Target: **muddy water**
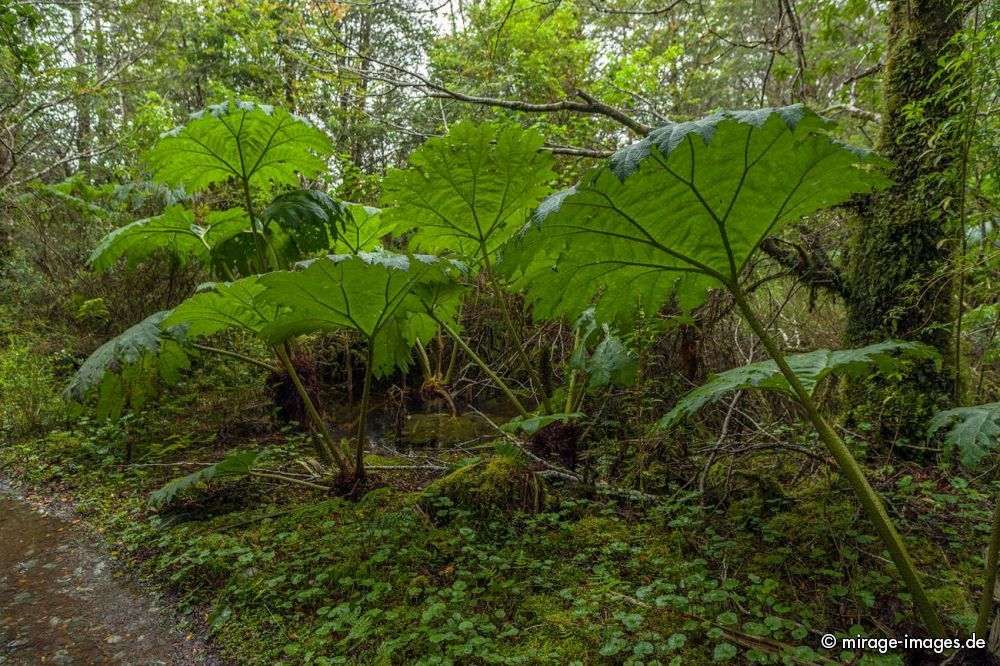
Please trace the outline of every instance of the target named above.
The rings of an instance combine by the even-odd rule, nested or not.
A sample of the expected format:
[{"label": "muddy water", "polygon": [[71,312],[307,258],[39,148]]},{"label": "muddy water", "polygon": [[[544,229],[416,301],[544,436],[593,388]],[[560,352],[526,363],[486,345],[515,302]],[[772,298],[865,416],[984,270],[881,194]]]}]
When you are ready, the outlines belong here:
[{"label": "muddy water", "polygon": [[98,552],[86,546],[82,536],[67,522],[57,517],[36,512],[23,501],[3,495],[0,487],[0,665],[90,664],[217,664],[199,643],[178,633],[154,599],[130,588],[112,575],[107,562]]}]

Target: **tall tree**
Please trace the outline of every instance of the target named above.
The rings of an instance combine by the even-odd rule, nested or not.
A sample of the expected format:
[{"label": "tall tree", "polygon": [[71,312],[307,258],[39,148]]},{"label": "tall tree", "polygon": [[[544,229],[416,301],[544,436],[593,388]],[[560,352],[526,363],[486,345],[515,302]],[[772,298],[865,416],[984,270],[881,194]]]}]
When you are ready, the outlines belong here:
[{"label": "tall tree", "polygon": [[[945,274],[948,255],[948,238],[955,233],[954,213],[960,182],[946,175],[958,152],[959,137],[947,128],[954,104],[939,94],[939,60],[957,47],[954,38],[962,28],[968,3],[954,0],[892,0],[888,14],[888,50],[883,81],[884,104],[877,150],[892,162],[893,187],[863,202],[849,249],[847,280],[848,339],[851,344],[864,344],[888,338],[916,339],[933,344],[947,357],[952,330],[952,301],[951,278]],[[876,388],[869,383],[852,392],[856,418],[876,420],[884,434],[919,437],[930,414],[949,400],[950,372],[928,364],[917,367],[906,379]],[[966,95],[963,86],[952,86],[949,95]]]}]

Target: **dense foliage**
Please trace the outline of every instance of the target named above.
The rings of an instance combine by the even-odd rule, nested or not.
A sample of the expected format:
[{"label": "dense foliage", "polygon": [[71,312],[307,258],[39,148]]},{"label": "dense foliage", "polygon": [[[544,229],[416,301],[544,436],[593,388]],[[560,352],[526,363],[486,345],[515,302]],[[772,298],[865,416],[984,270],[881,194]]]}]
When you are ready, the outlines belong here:
[{"label": "dense foliage", "polygon": [[624,663],[939,663],[941,654],[826,649],[819,637],[989,637],[991,648],[953,656],[995,664],[995,584],[1000,566],[998,277],[1000,269],[1000,48],[997,3],[793,0],[690,3],[623,0],[434,4],[413,0],[344,4],[294,1],[17,3],[0,2],[0,483],[66,503],[113,544],[113,556],[163,591],[223,663]]}]

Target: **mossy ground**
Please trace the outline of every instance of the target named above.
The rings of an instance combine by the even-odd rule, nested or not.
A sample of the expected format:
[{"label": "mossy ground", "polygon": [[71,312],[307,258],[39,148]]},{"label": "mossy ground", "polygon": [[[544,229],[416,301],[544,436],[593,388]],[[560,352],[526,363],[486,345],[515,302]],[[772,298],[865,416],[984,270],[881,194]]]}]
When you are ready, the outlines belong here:
[{"label": "mossy ground", "polygon": [[[72,499],[85,524],[100,533],[122,565],[173,598],[193,629],[207,631],[224,659],[241,664],[468,664],[642,664],[773,663],[824,658],[843,663],[852,657],[817,650],[819,636],[829,630],[870,635],[918,633],[908,601],[875,537],[836,475],[826,472],[795,479],[793,463],[709,475],[704,508],[695,494],[682,492],[642,505],[573,500],[554,482],[540,513],[482,512],[475,506],[438,500],[431,515],[420,507],[431,501],[422,490],[442,473],[376,472],[377,487],[355,501],[261,480],[224,480],[187,495],[177,505],[155,512],[146,505],[147,492],[184,471],[166,463],[217,459],[231,447],[272,449],[274,466],[311,453],[303,437],[246,427],[219,445],[210,417],[193,419],[177,406],[119,428],[80,422],[70,429],[0,448],[0,469],[46,493]],[[995,488],[966,482],[941,470],[896,466],[876,469],[873,482],[887,499],[926,578],[931,595],[940,602],[956,635],[968,629],[977,595],[981,556]],[[483,478],[482,471],[511,464],[486,453],[479,464],[454,456],[443,462],[466,466],[457,478]],[[129,436],[139,442],[135,467],[122,464],[120,446]],[[384,455],[370,458],[377,465],[407,464],[404,456]],[[901,655],[871,655],[862,663],[901,663]],[[727,493],[713,486],[728,481]]]}]

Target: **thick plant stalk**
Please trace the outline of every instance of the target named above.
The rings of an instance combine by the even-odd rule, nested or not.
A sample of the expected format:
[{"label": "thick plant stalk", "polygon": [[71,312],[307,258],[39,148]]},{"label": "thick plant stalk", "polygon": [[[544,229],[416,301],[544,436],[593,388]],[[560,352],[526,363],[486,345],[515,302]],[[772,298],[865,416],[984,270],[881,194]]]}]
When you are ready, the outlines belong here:
[{"label": "thick plant stalk", "polygon": [[[451,347],[449,362],[444,375],[443,381],[446,385],[450,383],[457,361],[459,347],[455,343]],[[460,317],[461,311],[461,306],[460,304],[456,318]],[[443,345],[443,338],[440,343]]]},{"label": "thick plant stalk", "polygon": [[263,472],[250,471],[248,475],[260,478],[271,479],[303,486],[306,487],[319,490],[327,490],[329,489],[325,486],[298,479],[281,475]]},{"label": "thick plant stalk", "polygon": [[352,471],[351,463],[332,439],[325,422],[320,415],[307,391],[301,381],[295,368],[290,359],[285,344],[274,347],[274,350],[285,368],[306,408],[315,429],[319,436],[318,451],[327,464],[334,463],[338,466],[342,475],[346,475]]},{"label": "thick plant stalk", "polygon": [[447,385],[451,380],[457,360],[459,347],[453,343],[450,353],[449,362],[442,381]]},{"label": "thick plant stalk", "polygon": [[1000,502],[996,502],[994,509],[991,534],[984,571],[984,587],[980,601],[975,629],[976,638],[986,638],[989,628],[992,615],[995,588],[997,576],[998,556],[1000,552]]},{"label": "thick plant stalk", "polygon": [[[564,411],[565,413],[569,413],[573,411],[575,387],[578,373],[575,369],[570,371],[570,376],[567,388],[567,394]],[[574,353],[581,343],[581,332],[578,328],[574,336]]]},{"label": "thick plant stalk", "polygon": [[904,542],[889,517],[880,498],[869,483],[861,467],[847,446],[821,415],[811,396],[787,362],[783,354],[754,313],[738,283],[730,283],[726,285],[734,296],[737,306],[791,387],[817,431],[860,501],[865,512],[874,525],[885,547],[889,550],[891,558],[901,575],[918,613],[932,637],[945,638],[945,629],[924,589]]},{"label": "thick plant stalk", "polygon": [[418,352],[418,360],[425,380],[429,380],[433,377],[433,373],[429,357],[425,348],[418,338],[416,341],[416,348]]},{"label": "thick plant stalk", "polygon": [[486,272],[497,306],[500,310],[507,329],[512,338],[519,357],[525,369],[529,374],[532,383],[538,393],[541,403],[548,415],[554,412],[548,395],[537,369],[528,355],[520,335],[515,326],[507,303],[503,296],[499,283],[495,276],[485,241],[481,241],[481,250],[483,254],[483,261]]},{"label": "thick plant stalk", "polygon": [[272,372],[277,372],[278,368],[257,359],[232,351],[220,348],[213,347],[197,343],[191,343],[192,347],[204,352],[225,356],[231,358],[250,364],[254,365]]},{"label": "thick plant stalk", "polygon": [[354,477],[359,481],[365,479],[364,458],[364,448],[366,440],[366,432],[372,380],[373,372],[372,368],[374,340],[369,337],[366,364],[366,369],[361,404],[361,410],[359,419],[355,455]]},{"label": "thick plant stalk", "polygon": [[[255,253],[260,266],[260,271],[263,272],[267,270],[267,261],[264,246],[265,241],[262,231],[257,229],[257,224],[256,217],[253,206],[253,200],[250,191],[248,178],[241,178],[246,209],[251,225],[251,233],[254,245]],[[240,146],[240,151],[241,167],[245,170],[245,166],[241,165],[243,161],[242,150]],[[277,270],[276,262],[273,269]]]},{"label": "thick plant stalk", "polygon": [[517,397],[504,381],[473,351],[461,337],[461,336],[445,323],[432,314],[430,315],[454,341],[458,347],[462,349],[494,382],[505,394],[522,417],[528,418],[529,414]]}]

